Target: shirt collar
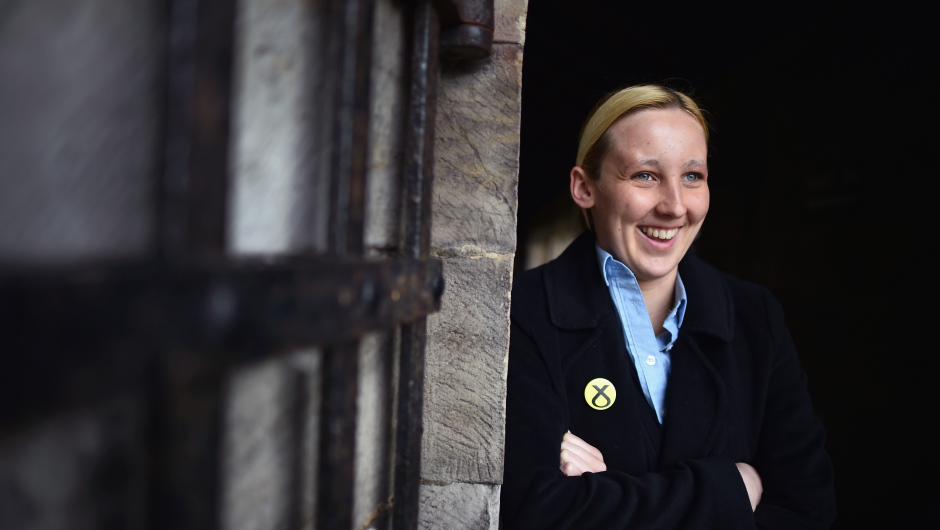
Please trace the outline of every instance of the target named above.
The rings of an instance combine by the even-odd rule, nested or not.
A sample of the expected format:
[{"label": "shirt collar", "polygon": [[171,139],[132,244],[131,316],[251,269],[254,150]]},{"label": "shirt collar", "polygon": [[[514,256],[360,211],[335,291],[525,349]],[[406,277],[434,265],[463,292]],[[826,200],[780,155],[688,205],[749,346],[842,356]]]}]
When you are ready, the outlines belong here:
[{"label": "shirt collar", "polygon": [[[672,338],[676,337],[684,319],[687,302],[686,290],[680,275],[677,273],[673,307],[664,324],[665,329],[670,332]],[[608,264],[611,264],[610,274],[622,274],[631,280],[627,283],[640,290],[634,274],[629,268],[595,243],[596,256],[605,285],[610,286],[608,275]]]},{"label": "shirt collar", "polygon": [[[595,249],[597,258],[601,273],[606,286],[610,285],[607,274],[607,267],[606,267],[608,259],[615,260],[613,261],[619,263],[613,256],[604,250],[596,242]],[[632,270],[628,273],[632,276]],[[629,268],[627,268],[628,272]]]}]

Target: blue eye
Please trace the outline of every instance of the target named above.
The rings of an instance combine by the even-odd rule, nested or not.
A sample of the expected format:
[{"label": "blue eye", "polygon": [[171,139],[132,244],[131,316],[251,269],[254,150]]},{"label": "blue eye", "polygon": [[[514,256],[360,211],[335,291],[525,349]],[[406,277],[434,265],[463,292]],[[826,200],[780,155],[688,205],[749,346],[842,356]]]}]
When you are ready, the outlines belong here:
[{"label": "blue eye", "polygon": [[703,180],[703,176],[701,174],[695,173],[690,173],[683,176],[683,179],[690,182],[695,182]]},{"label": "blue eye", "polygon": [[635,179],[643,181],[649,181],[653,179],[653,175],[647,172],[642,172],[635,175],[634,176]]}]

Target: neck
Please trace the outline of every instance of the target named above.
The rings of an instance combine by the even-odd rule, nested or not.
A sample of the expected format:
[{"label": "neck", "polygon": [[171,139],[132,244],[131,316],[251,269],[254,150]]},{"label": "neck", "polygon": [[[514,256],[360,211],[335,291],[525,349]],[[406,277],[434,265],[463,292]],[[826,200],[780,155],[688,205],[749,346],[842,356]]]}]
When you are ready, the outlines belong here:
[{"label": "neck", "polygon": [[659,279],[644,281],[637,281],[642,293],[655,334],[658,335],[664,331],[664,324],[665,320],[672,308],[675,295],[675,287],[677,275],[677,271]]}]

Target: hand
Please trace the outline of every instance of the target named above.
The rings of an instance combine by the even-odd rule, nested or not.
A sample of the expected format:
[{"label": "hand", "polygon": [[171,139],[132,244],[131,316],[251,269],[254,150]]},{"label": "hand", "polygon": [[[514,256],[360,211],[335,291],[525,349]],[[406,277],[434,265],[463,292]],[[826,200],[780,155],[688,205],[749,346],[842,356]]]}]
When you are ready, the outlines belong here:
[{"label": "hand", "polygon": [[748,464],[739,462],[735,464],[744,482],[753,511],[755,510],[760,501],[763,489],[761,479],[755,468]]},{"label": "hand", "polygon": [[570,431],[563,436],[560,455],[561,469],[566,476],[579,476],[586,472],[595,473],[608,470],[604,462],[602,453],[598,450],[578,437],[570,433]]}]

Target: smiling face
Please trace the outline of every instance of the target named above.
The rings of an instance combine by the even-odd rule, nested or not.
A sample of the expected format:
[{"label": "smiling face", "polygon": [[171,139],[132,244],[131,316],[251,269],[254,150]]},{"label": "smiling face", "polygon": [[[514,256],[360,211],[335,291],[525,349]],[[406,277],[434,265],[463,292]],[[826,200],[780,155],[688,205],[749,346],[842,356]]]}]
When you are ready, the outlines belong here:
[{"label": "smiling face", "polygon": [[606,132],[610,137],[612,146],[600,165],[601,173],[597,180],[587,176],[579,166],[571,172],[571,194],[578,206],[591,210],[598,245],[630,268],[641,284],[660,281],[675,282],[678,264],[694,240],[703,222],[709,207],[709,190],[707,184],[707,144],[703,128],[694,117],[684,110],[670,108],[642,110],[619,119]]}]

